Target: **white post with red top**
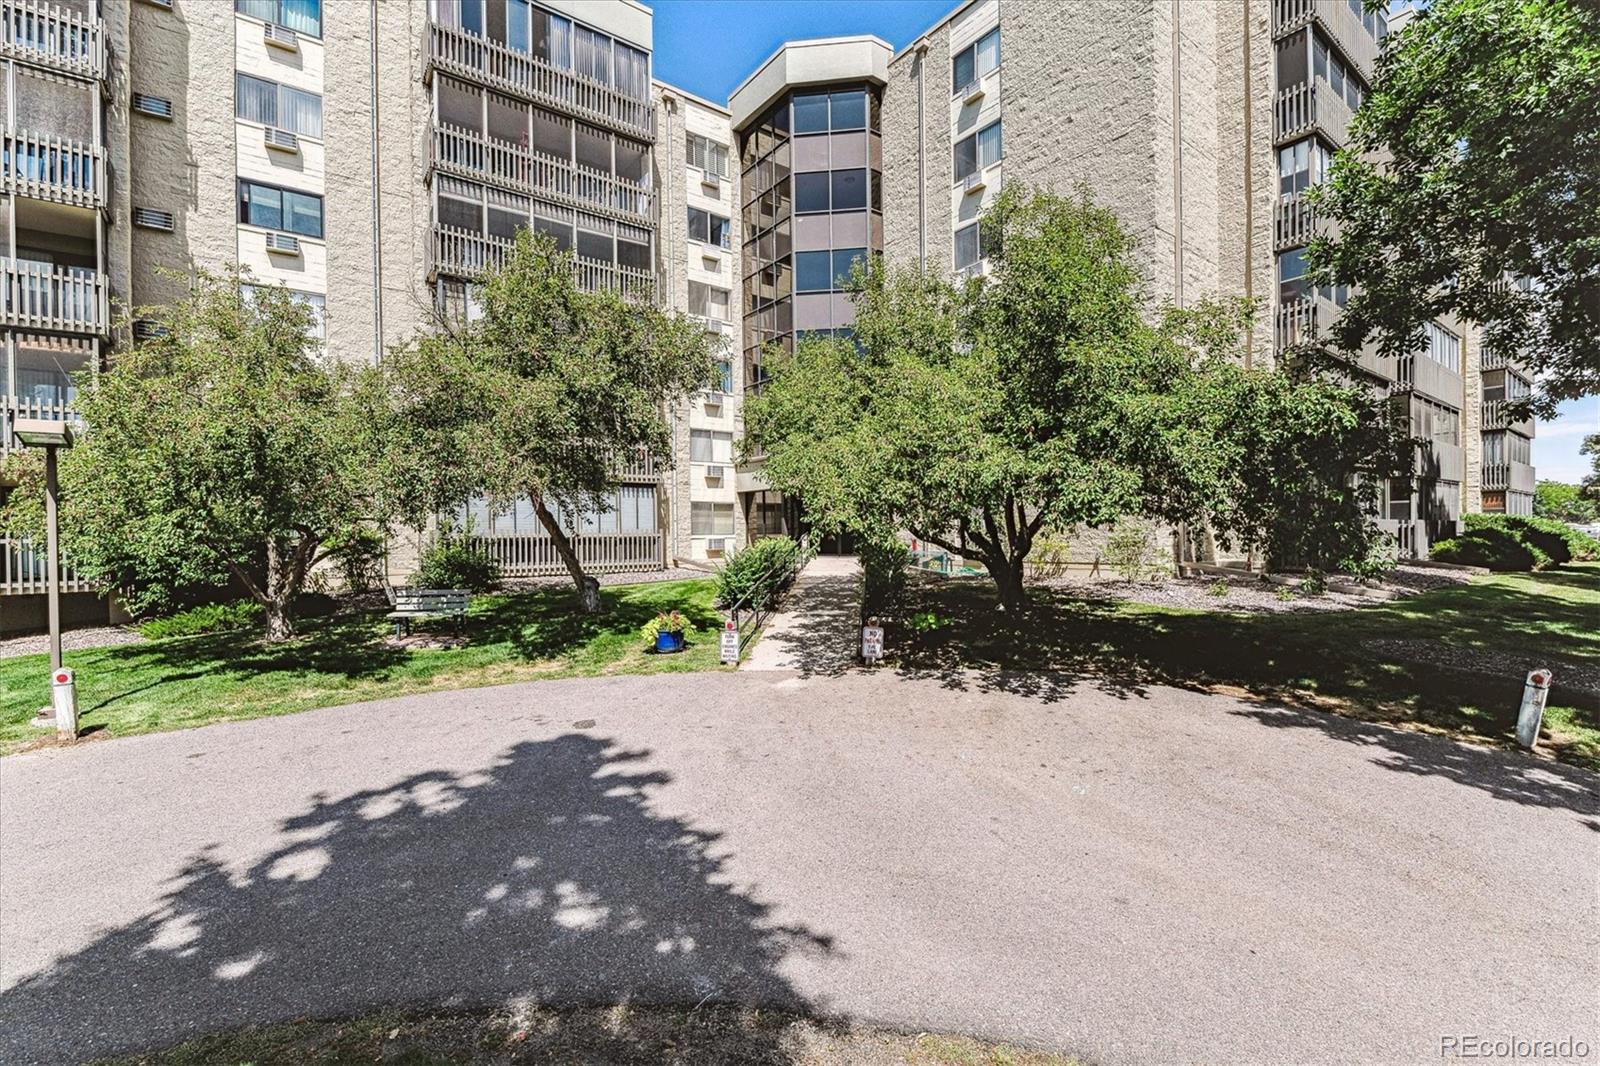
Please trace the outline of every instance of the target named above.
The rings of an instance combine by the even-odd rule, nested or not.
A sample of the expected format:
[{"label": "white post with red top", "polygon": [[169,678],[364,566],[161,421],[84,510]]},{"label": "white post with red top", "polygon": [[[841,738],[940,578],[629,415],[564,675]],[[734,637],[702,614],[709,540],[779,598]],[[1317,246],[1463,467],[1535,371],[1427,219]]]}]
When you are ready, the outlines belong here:
[{"label": "white post with red top", "polygon": [[57,667],[51,673],[52,704],[58,737],[63,740],[75,740],[78,732],[78,713],[74,673],[70,668]]},{"label": "white post with red top", "polygon": [[1535,747],[1553,674],[1547,669],[1537,669],[1528,673],[1516,727],[1516,737],[1518,745],[1530,751]]}]

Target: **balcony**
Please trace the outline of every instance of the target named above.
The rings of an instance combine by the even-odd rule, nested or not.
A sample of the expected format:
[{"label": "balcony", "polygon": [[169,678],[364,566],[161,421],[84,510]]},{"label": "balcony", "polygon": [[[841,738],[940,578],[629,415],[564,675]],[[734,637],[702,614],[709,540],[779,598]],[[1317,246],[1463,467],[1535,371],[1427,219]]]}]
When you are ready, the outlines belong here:
[{"label": "balcony", "polygon": [[1275,40],[1285,37],[1314,22],[1320,26],[1325,36],[1334,41],[1344,55],[1362,71],[1369,81],[1374,70],[1381,45],[1354,14],[1344,0],[1274,0],[1273,7],[1272,33]]},{"label": "balcony", "polygon": [[1485,432],[1500,430],[1508,430],[1530,439],[1534,436],[1534,423],[1531,417],[1515,417],[1510,408],[1515,405],[1511,401],[1497,400],[1482,401],[1480,429]]},{"label": "balcony", "polygon": [[1314,79],[1279,90],[1275,103],[1275,142],[1280,144],[1299,139],[1317,129],[1341,147],[1345,141],[1352,112],[1345,98],[1320,79]]},{"label": "balcony", "polygon": [[[515,242],[438,224],[433,227],[433,249],[432,272],[471,278],[489,268],[499,268]],[[590,291],[616,291],[652,302],[655,295],[655,273],[651,271],[575,257],[573,261],[575,277],[580,287]]]},{"label": "balcony", "polygon": [[0,56],[90,79],[103,80],[106,72],[106,48],[103,22],[97,18],[81,15],[33,0],[0,0]]},{"label": "balcony", "polygon": [[1278,251],[1307,245],[1316,233],[1316,214],[1303,191],[1277,202],[1274,212],[1274,248]]},{"label": "balcony", "polygon": [[105,163],[104,150],[98,146],[52,136],[7,130],[0,138],[0,193],[92,209],[104,209],[106,202]]},{"label": "balcony", "polygon": [[[1308,295],[1279,305],[1276,312],[1275,335],[1277,347],[1280,352],[1296,345],[1310,343],[1324,336],[1331,325],[1343,311],[1341,307],[1323,295]],[[1373,376],[1388,380],[1392,377],[1390,371],[1377,356],[1375,347],[1369,344],[1349,362],[1355,367]]]},{"label": "balcony", "polygon": [[1536,479],[1535,469],[1532,465],[1516,462],[1485,463],[1482,468],[1482,489],[1492,491],[1505,491],[1531,493],[1535,491]]},{"label": "balcony", "polygon": [[[585,570],[596,573],[653,571],[665,567],[663,535],[659,532],[578,534],[571,537],[572,546]],[[516,534],[512,535],[484,535],[471,538],[480,549],[499,565],[504,576],[514,578],[526,577],[565,576],[568,572],[551,539],[546,536]]]},{"label": "balcony", "polygon": [[103,277],[88,269],[0,259],[0,325],[33,329],[105,336],[110,322],[107,287]]},{"label": "balcony", "polygon": [[604,172],[451,125],[435,127],[433,145],[433,165],[438,171],[465,178],[491,183],[525,194],[556,200],[582,210],[613,216],[636,225],[654,219],[654,196],[649,186]]},{"label": "balcony", "polygon": [[19,449],[13,431],[14,419],[34,419],[72,422],[75,432],[81,431],[81,422],[76,412],[70,408],[65,400],[45,400],[29,396],[0,396],[0,455]]},{"label": "balcony", "polygon": [[[42,547],[36,547],[26,539],[0,538],[0,595],[45,595],[49,589],[46,554]],[[93,584],[79,575],[69,565],[62,565],[60,590],[68,593],[97,591]]]},{"label": "balcony", "polygon": [[647,142],[654,139],[653,108],[649,101],[630,97],[605,84],[575,72],[554,67],[542,59],[459,29],[430,24],[429,70],[436,69],[601,126]]}]

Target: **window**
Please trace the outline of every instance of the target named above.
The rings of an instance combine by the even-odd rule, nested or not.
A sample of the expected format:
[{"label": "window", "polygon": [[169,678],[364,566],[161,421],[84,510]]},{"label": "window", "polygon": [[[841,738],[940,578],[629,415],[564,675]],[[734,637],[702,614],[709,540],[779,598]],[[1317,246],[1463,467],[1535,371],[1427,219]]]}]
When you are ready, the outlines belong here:
[{"label": "window", "polygon": [[867,173],[864,169],[835,170],[831,172],[831,189],[832,199],[831,210],[837,211],[865,209],[867,205]]},{"label": "window", "polygon": [[1280,303],[1289,303],[1307,296],[1310,291],[1308,282],[1306,281],[1307,265],[1304,249],[1295,249],[1282,253],[1277,260]]},{"label": "window", "polygon": [[686,152],[686,160],[689,165],[699,168],[709,177],[713,176],[725,179],[729,177],[729,158],[727,146],[710,140],[698,134],[690,133],[687,135]]},{"label": "window", "polygon": [[320,38],[322,34],[321,25],[321,0],[236,0],[235,9],[238,13],[287,27],[297,32]]},{"label": "window", "polygon": [[532,54],[558,69],[572,69],[572,24],[569,20],[535,7],[532,12],[531,26]]},{"label": "window", "polygon": [[1321,38],[1313,35],[1312,49],[1313,53],[1313,71],[1316,76],[1325,80],[1336,96],[1341,96],[1352,110],[1358,109],[1364,96],[1359,79],[1327,45]]},{"label": "window", "polygon": [[1286,199],[1326,179],[1331,165],[1332,154],[1322,143],[1314,138],[1309,138],[1279,149],[1280,195]]},{"label": "window", "polygon": [[830,129],[835,132],[867,129],[867,110],[866,93],[860,89],[852,91],[838,92],[830,94]]},{"label": "window", "polygon": [[619,92],[628,97],[641,100],[647,99],[649,82],[647,54],[620,42],[614,42],[615,85]]},{"label": "window", "polygon": [[1433,444],[1459,445],[1459,411],[1444,404],[1421,397],[1414,397],[1412,413],[1412,435]]},{"label": "window", "polygon": [[691,536],[730,536],[734,535],[735,513],[735,504],[698,501],[691,501]]},{"label": "window", "polygon": [[731,226],[728,218],[691,207],[688,210],[688,233],[689,239],[724,248],[731,247]]},{"label": "window", "polygon": [[317,238],[323,237],[323,201],[322,197],[248,181],[240,180],[238,184],[239,194],[239,222],[247,224]]},{"label": "window", "polygon": [[961,179],[998,161],[1003,155],[1002,123],[998,120],[978,131],[960,140],[954,145],[954,168],[956,181]]},{"label": "window", "polygon": [[239,72],[236,76],[236,118],[286,130],[297,135],[320,139],[322,135],[322,98],[317,95]]},{"label": "window", "polygon": [[726,395],[734,392],[733,373],[733,363],[728,360],[719,360],[717,364],[719,380],[719,390]]},{"label": "window", "polygon": [[693,314],[722,321],[730,321],[730,290],[716,287],[691,279],[688,283],[688,295],[689,311]]},{"label": "window", "polygon": [[794,191],[794,213],[808,213],[825,212],[829,210],[829,172],[824,172],[795,174],[793,179]]},{"label": "window", "polygon": [[1441,327],[1437,323],[1429,322],[1426,328],[1426,342],[1424,353],[1435,362],[1453,372],[1460,373],[1460,342],[1457,336]]},{"label": "window", "polygon": [[953,57],[952,93],[960,95],[971,84],[1000,66],[1000,32],[997,26],[973,44],[968,46]]},{"label": "window", "polygon": [[576,236],[576,255],[580,258],[603,263],[614,263],[614,242],[612,236],[594,233],[579,229]]},{"label": "window", "polygon": [[575,69],[579,73],[607,85],[612,84],[612,39],[578,24],[574,27],[575,57]]},{"label": "window", "polygon": [[829,128],[828,109],[828,96],[824,94],[800,94],[793,97],[793,132],[798,134],[827,132]]},{"label": "window", "polygon": [[806,251],[795,253],[796,292],[828,291],[831,287],[831,253],[827,251]]},{"label": "window", "polygon": [[981,222],[975,222],[955,231],[954,235],[955,255],[955,268],[964,269],[974,265],[991,254],[992,250],[990,234]]},{"label": "window", "polygon": [[[319,342],[325,340],[325,296],[321,294],[285,289],[289,297],[295,302],[311,308],[313,312],[313,320],[309,335]],[[244,284],[241,291],[247,301],[253,301],[256,292],[264,286]]]},{"label": "window", "polygon": [[692,429],[690,433],[690,461],[700,463],[726,464],[732,462],[732,432],[697,429]]},{"label": "window", "polygon": [[836,290],[844,290],[848,288],[852,279],[853,268],[857,262],[865,263],[867,252],[866,248],[849,248],[845,249],[834,249],[831,254],[832,278],[832,287]]}]

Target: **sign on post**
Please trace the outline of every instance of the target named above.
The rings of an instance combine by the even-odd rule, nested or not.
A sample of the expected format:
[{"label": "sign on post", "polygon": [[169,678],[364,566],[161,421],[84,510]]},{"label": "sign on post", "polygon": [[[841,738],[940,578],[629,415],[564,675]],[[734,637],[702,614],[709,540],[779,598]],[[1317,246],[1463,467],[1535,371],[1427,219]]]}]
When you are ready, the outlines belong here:
[{"label": "sign on post", "polygon": [[1527,676],[1516,728],[1516,738],[1520,747],[1532,751],[1536,744],[1552,676],[1548,668],[1531,671]]},{"label": "sign on post", "polygon": [[76,739],[78,730],[78,713],[74,674],[70,668],[58,667],[52,673],[52,706],[58,735],[61,739],[70,740]]},{"label": "sign on post", "polygon": [[884,632],[877,617],[868,619],[868,624],[862,628],[861,656],[864,662],[869,663],[881,661],[883,657],[884,639]]},{"label": "sign on post", "polygon": [[739,657],[739,635],[733,620],[729,619],[725,622],[725,626],[720,638],[720,661],[724,664],[737,664]]}]

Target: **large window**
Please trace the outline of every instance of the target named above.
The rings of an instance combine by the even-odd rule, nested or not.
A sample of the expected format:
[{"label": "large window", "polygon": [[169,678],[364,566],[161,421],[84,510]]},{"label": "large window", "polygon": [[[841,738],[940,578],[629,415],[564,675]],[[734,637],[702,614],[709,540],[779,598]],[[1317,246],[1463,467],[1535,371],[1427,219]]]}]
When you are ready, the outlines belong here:
[{"label": "large window", "polygon": [[989,230],[980,222],[975,222],[955,231],[954,238],[954,266],[958,269],[965,269],[988,257],[992,251]]},{"label": "large window", "polygon": [[238,184],[239,218],[241,223],[317,238],[323,237],[323,201],[322,197],[249,181],[240,180]]},{"label": "large window", "polygon": [[730,219],[691,207],[688,210],[688,233],[689,239],[724,248],[731,247],[731,228]]},{"label": "large window", "polygon": [[[284,288],[290,299],[311,309],[314,315],[309,335],[319,342],[325,339],[325,295]],[[264,286],[249,284],[244,284],[241,288],[246,301],[253,301],[256,295]]]},{"label": "large window", "polygon": [[572,25],[571,21],[536,7],[532,10],[531,25],[531,50],[533,55],[560,69],[572,69]]},{"label": "large window", "polygon": [[[866,209],[869,202],[868,171],[862,168],[794,174],[794,212],[798,214],[845,211]],[[879,190],[873,187],[871,199],[873,209],[879,209]]]},{"label": "large window", "polygon": [[688,132],[686,144],[686,158],[688,165],[699,168],[709,177],[729,178],[729,167],[729,150],[727,146],[710,140],[698,134]]},{"label": "large window", "polygon": [[958,181],[977,171],[985,168],[1000,160],[1003,154],[1002,122],[997,120],[982,129],[956,142],[954,149],[954,165],[955,177]]},{"label": "large window", "polygon": [[691,536],[730,536],[734,535],[735,515],[735,504],[704,501],[691,501]]},{"label": "large window", "polygon": [[1325,180],[1328,174],[1332,156],[1329,150],[1316,138],[1308,138],[1279,149],[1280,195],[1286,199]]},{"label": "large window", "polygon": [[1328,46],[1321,38],[1313,35],[1313,71],[1316,76],[1325,80],[1335,94],[1343,97],[1352,111],[1360,107],[1363,97],[1363,91],[1358,78]]},{"label": "large window", "polygon": [[1459,445],[1459,412],[1450,406],[1422,397],[1414,397],[1412,412],[1412,435],[1433,444]]},{"label": "large window", "polygon": [[867,129],[867,98],[864,90],[846,90],[830,93],[796,94],[793,99],[793,133],[800,134],[852,131]]},{"label": "large window", "polygon": [[730,291],[691,279],[688,283],[688,300],[690,313],[722,321],[730,321]]},{"label": "large window", "polygon": [[732,462],[732,432],[697,429],[692,429],[690,433],[690,461],[700,463],[727,464]]},{"label": "large window", "polygon": [[318,95],[238,72],[236,76],[236,116],[240,119],[286,130],[299,136],[322,138],[322,98]]},{"label": "large window", "polygon": [[952,62],[953,69],[952,86],[953,93],[960,94],[971,84],[998,67],[1000,63],[1000,32],[997,26],[973,44],[966,47],[954,56]]},{"label": "large window", "polygon": [[865,260],[867,252],[866,248],[851,248],[815,251],[795,252],[795,266],[796,292],[810,292],[842,291],[848,288],[854,265]]},{"label": "large window", "polygon": [[1427,337],[1424,352],[1430,359],[1453,372],[1460,373],[1460,342],[1458,336],[1430,321],[1426,328]]},{"label": "large window", "polygon": [[235,8],[238,13],[287,27],[301,33],[321,38],[321,0],[235,0]]}]

